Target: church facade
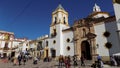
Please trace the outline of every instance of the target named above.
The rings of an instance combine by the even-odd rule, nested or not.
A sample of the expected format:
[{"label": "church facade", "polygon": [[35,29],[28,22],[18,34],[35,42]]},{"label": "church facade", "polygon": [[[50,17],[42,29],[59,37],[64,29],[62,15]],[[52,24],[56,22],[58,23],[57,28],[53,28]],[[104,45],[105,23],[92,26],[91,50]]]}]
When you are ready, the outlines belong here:
[{"label": "church facade", "polygon": [[108,61],[110,56],[114,54],[115,53],[120,52],[119,47],[120,49],[119,42],[119,36],[117,32],[118,28],[117,28],[118,26],[116,22],[116,20],[115,16],[110,16],[109,13],[105,12],[102,12],[100,8],[96,3],[95,6],[93,8],[93,12],[89,15],[88,16],[88,17],[75,21],[73,26],[74,32],[74,37],[76,42],[75,43],[75,52],[80,58],[83,55],[86,59],[90,60],[95,58],[98,54],[101,56],[104,61]]}]

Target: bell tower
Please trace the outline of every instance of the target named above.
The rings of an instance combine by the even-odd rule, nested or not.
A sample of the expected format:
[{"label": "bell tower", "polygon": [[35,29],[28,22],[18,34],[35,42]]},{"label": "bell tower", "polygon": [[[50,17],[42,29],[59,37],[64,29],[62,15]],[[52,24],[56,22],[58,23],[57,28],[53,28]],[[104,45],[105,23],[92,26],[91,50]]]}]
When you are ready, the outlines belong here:
[{"label": "bell tower", "polygon": [[62,24],[68,26],[69,26],[68,21],[68,12],[65,11],[61,4],[59,4],[57,8],[56,7],[55,11],[52,12],[52,21],[51,26],[53,26],[57,24]]},{"label": "bell tower", "polygon": [[55,35],[60,36],[59,34],[61,34],[63,29],[69,28],[70,27],[68,23],[68,12],[66,12],[64,8],[63,8],[61,4],[59,4],[57,8],[56,7],[55,11],[52,12],[52,22],[50,26],[50,33],[51,37],[55,36],[57,36]]},{"label": "bell tower", "polygon": [[63,37],[64,35],[63,30],[70,28],[69,24],[68,23],[68,12],[66,12],[64,8],[63,8],[61,4],[59,4],[57,8],[52,12],[52,21],[50,27],[50,39],[51,37],[50,41],[52,41],[50,43],[51,47],[55,49],[56,51],[56,56],[63,55],[64,54],[64,50],[63,50],[65,46],[65,45],[62,44],[64,43],[63,40],[64,38]]}]

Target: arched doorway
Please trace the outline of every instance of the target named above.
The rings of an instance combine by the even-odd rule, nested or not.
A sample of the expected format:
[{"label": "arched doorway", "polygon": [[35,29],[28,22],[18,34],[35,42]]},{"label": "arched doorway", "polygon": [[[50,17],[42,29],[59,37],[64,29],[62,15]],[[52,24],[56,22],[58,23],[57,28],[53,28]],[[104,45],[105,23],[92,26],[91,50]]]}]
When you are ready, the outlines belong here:
[{"label": "arched doorway", "polygon": [[83,55],[85,59],[90,60],[92,59],[90,47],[90,45],[88,41],[82,41],[81,46],[81,55]]}]

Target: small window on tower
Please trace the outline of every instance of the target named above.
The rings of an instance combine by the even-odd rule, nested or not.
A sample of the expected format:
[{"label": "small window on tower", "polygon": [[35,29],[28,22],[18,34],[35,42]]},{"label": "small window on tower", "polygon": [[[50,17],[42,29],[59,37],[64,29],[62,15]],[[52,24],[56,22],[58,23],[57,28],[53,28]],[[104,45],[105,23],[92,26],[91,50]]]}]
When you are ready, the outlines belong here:
[{"label": "small window on tower", "polygon": [[56,29],[52,30],[54,31],[54,35],[56,35],[57,31],[56,33]]},{"label": "small window on tower", "polygon": [[55,17],[55,20],[54,22],[56,25],[57,21],[57,17]]},{"label": "small window on tower", "polygon": [[64,24],[66,24],[65,17],[64,18]]}]

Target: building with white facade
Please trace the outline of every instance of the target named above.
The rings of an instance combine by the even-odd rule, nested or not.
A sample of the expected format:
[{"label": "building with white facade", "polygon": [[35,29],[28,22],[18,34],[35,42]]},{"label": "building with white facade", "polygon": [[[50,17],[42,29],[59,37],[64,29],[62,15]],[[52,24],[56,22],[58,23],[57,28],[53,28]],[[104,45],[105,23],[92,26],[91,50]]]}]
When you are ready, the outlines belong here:
[{"label": "building with white facade", "polygon": [[94,59],[94,57],[98,55],[98,54],[103,57],[101,58],[105,61],[108,61],[111,55],[113,55],[115,53],[120,52],[119,47],[120,49],[119,40],[120,38],[118,34],[118,27],[120,27],[117,23],[116,20],[115,16],[109,16],[111,15],[107,12],[100,11],[102,10],[100,8],[96,3],[94,7],[93,6],[93,11],[92,13],[88,15],[88,17],[81,19],[76,21],[73,26],[74,32],[74,37],[76,41],[75,44],[75,53],[78,54],[79,57],[83,56],[87,59],[89,60]]},{"label": "building with white facade", "polygon": [[25,38],[15,38],[14,34],[15,33],[11,32],[0,30],[0,53],[2,57],[6,57],[10,55],[12,57],[19,53],[24,51],[25,50],[27,49],[25,48],[29,48],[29,41]]},{"label": "building with white facade", "polygon": [[117,21],[120,20],[120,12],[119,14],[120,8],[120,1],[118,0],[113,0],[113,5],[116,18]]},{"label": "building with white facade", "polygon": [[[115,47],[115,49],[116,51],[113,53],[120,53],[120,49],[119,51],[120,45],[120,11],[119,13],[120,9],[120,0],[113,0],[113,6],[115,14],[117,25],[116,29],[117,29],[116,33],[117,31],[117,37],[118,40],[117,43],[118,41],[117,45],[119,46]],[[114,49],[112,50],[110,51],[112,52]]]},{"label": "building with white facade", "polygon": [[65,56],[69,56],[67,55],[73,56],[74,54],[74,49],[73,36],[73,32],[70,26],[69,27],[68,18],[68,12],[66,12],[64,8],[60,5],[55,9],[56,10],[52,12],[52,21],[50,27],[50,34],[39,38],[40,42],[40,43],[44,48],[44,57],[50,57],[48,56],[54,57],[62,55]]}]

